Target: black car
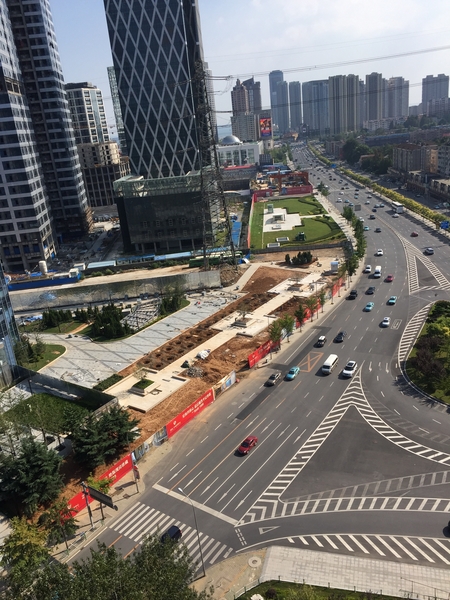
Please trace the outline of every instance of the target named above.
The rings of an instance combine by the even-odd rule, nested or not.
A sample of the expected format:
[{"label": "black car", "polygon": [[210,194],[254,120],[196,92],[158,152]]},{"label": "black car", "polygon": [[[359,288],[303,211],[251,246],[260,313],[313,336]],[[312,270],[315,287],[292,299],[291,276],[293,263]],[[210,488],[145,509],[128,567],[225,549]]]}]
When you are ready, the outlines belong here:
[{"label": "black car", "polygon": [[369,217],[369,219],[374,220],[376,218],[375,215],[371,214]]},{"label": "black car", "polygon": [[338,343],[343,342],[343,341],[347,335],[347,332],[345,331],[341,331],[335,336],[334,341]]},{"label": "black car", "polygon": [[375,230],[375,232],[380,233],[381,232],[381,228],[379,227],[378,226]]},{"label": "black car", "polygon": [[374,208],[373,207],[372,212],[377,212],[377,210],[378,209]]},{"label": "black car", "polygon": [[161,536],[160,540],[163,544],[167,541],[177,542],[181,539],[182,535],[182,533],[178,526],[173,525]]},{"label": "black car", "polygon": [[366,294],[369,295],[373,295],[375,291],[375,287],[373,286],[371,286],[367,289]]},{"label": "black car", "polygon": [[349,299],[356,299],[358,295],[358,291],[356,290],[352,290],[349,295]]}]

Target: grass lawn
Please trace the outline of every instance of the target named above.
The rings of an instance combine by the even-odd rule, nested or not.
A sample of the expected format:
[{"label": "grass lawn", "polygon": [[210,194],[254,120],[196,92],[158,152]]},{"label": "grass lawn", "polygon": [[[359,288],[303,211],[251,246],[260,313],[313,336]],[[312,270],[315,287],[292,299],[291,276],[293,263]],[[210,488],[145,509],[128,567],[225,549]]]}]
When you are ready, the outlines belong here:
[{"label": "grass lawn", "polygon": [[[254,594],[260,594],[264,599],[283,600],[286,598],[295,598],[295,600],[359,600],[394,599],[390,596],[382,596],[373,592],[365,593],[339,589],[318,587],[279,581],[275,580],[264,583],[253,588],[238,598],[244,600],[250,600]],[[380,588],[382,588],[382,582],[380,582]],[[266,593],[270,590],[269,594]]]},{"label": "grass lawn", "polygon": [[312,215],[317,214],[316,218],[304,218],[303,225],[288,231],[278,230],[263,233],[263,219],[264,211],[267,207],[267,203],[263,202],[254,203],[253,214],[251,225],[251,246],[257,249],[266,248],[268,243],[275,243],[277,237],[290,237],[289,242],[282,242],[279,250],[287,249],[291,246],[303,243],[295,240],[295,238],[300,231],[304,232],[306,235],[305,245],[319,241],[333,241],[344,239],[345,236],[340,228],[331,217],[326,216],[322,216],[322,206],[315,200],[291,198],[279,198],[281,199],[273,202],[274,207],[279,207],[286,208],[288,213],[297,213],[301,215]]},{"label": "grass lawn", "polygon": [[62,323],[58,326],[50,328],[44,329],[43,330],[41,321],[37,321],[33,323],[27,324],[19,327],[20,332],[25,334],[36,333],[40,332],[45,333],[55,334],[62,333],[70,333],[78,328],[83,324],[79,321],[74,320],[66,323]]},{"label": "grass lawn", "polygon": [[38,371],[44,367],[63,354],[66,350],[64,346],[51,344],[45,344],[45,351],[43,357],[36,362],[30,363],[25,363],[23,366],[32,370]]}]

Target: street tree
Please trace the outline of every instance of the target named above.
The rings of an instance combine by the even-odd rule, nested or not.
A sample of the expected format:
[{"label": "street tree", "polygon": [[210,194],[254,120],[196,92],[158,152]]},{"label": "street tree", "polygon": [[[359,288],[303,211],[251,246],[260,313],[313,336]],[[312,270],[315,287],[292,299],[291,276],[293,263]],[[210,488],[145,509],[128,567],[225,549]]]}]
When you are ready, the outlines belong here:
[{"label": "street tree", "polygon": [[286,333],[289,343],[289,338],[292,334],[295,326],[295,319],[292,315],[288,314],[286,314],[280,319],[282,324],[283,329],[287,332]]},{"label": "street tree", "polygon": [[325,305],[327,295],[325,289],[321,289],[318,295],[322,311],[322,314],[324,311],[324,303]]},{"label": "street tree", "polygon": [[45,445],[30,438],[22,440],[20,454],[15,457],[8,455],[0,455],[0,479],[2,483],[0,494],[0,499],[7,502],[20,514],[33,515],[37,508],[50,502],[57,497],[63,486],[63,482],[60,472],[61,458],[52,450],[48,450]]},{"label": "street tree", "polygon": [[306,316],[305,309],[304,305],[302,301],[300,301],[294,313],[294,315],[297,319],[299,323],[300,327],[300,331],[305,320]]},{"label": "street tree", "polygon": [[38,570],[47,560],[49,556],[49,548],[46,546],[47,536],[46,532],[42,531],[36,524],[30,523],[24,518],[13,517],[10,522],[11,533],[5,538],[1,547],[0,560],[0,564],[7,568],[7,574],[6,579],[12,593],[14,594],[20,590],[28,588],[32,583]]},{"label": "street tree", "polygon": [[38,525],[44,528],[47,535],[47,543],[51,546],[58,544],[64,541],[67,547],[67,540],[74,536],[78,528],[77,522],[69,505],[67,499],[64,498],[56,501],[49,510],[41,514],[38,521]]},{"label": "street tree", "polygon": [[139,420],[131,417],[130,413],[119,406],[114,406],[108,411],[102,414],[100,421],[102,428],[108,432],[109,444],[108,453],[105,458],[116,456],[129,447],[132,442],[139,437],[140,433],[138,429]]},{"label": "street tree", "polygon": [[316,296],[312,295],[305,299],[305,304],[308,309],[310,313],[311,322],[313,321],[314,313],[317,309],[317,307],[318,301]]},{"label": "street tree", "polygon": [[74,457],[77,461],[90,469],[94,469],[105,462],[105,453],[109,448],[108,432],[102,428],[100,420],[94,414],[89,414],[81,426],[72,432],[72,441],[75,453]]},{"label": "street tree", "polygon": [[268,330],[269,332],[269,336],[270,340],[275,346],[279,346],[280,344],[282,333],[283,327],[282,323],[280,319],[277,319],[271,323]]}]

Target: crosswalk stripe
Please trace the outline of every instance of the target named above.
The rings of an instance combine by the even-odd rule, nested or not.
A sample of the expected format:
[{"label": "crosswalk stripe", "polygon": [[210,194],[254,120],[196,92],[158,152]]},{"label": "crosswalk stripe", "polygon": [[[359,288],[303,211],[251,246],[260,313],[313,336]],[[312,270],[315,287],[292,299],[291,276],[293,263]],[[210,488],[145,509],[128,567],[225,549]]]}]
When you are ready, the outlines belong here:
[{"label": "crosswalk stripe", "polygon": [[141,514],[139,519],[131,521],[128,523],[124,523],[121,528],[121,532],[131,537],[134,533],[137,530],[144,525],[150,526],[161,518],[161,513],[153,509],[151,511]]},{"label": "crosswalk stripe", "polygon": [[340,535],[336,535],[336,538],[346,547],[348,551],[353,552],[354,552],[353,548],[345,542],[345,541]]},{"label": "crosswalk stripe", "polygon": [[445,546],[446,545],[442,544],[440,540],[436,539],[433,541],[438,545],[445,551],[449,554],[450,554],[450,548]]},{"label": "crosswalk stripe", "polygon": [[423,551],[409,538],[405,538],[405,541],[410,544],[413,548],[421,554],[422,554],[423,557],[430,562],[434,563],[435,561],[432,559]]},{"label": "crosswalk stripe", "polygon": [[135,505],[130,508],[122,515],[115,520],[114,525],[116,526],[121,524],[125,519],[133,514],[137,514],[136,513],[142,506],[146,506],[138,502]]},{"label": "crosswalk stripe", "polygon": [[362,535],[363,539],[373,547],[376,551],[376,552],[382,556],[386,556],[384,552],[379,549],[370,538],[365,535]]},{"label": "crosswalk stripe", "polygon": [[352,535],[347,536],[366,554],[369,554],[369,552],[356,538]]},{"label": "crosswalk stripe", "polygon": [[397,538],[393,537],[392,536],[391,541],[392,541],[398,545],[410,558],[417,561],[418,560],[408,549],[403,546]]},{"label": "crosswalk stripe", "polygon": [[118,523],[120,524],[115,523],[115,527],[119,532],[121,529],[129,527],[133,523],[141,519],[145,515],[150,515],[156,512],[155,509],[149,506],[141,505],[140,510],[135,513],[136,514],[130,513],[127,518]]},{"label": "crosswalk stripe", "polygon": [[312,535],[310,537],[318,546],[323,548],[324,547],[322,543],[318,540],[316,536]]},{"label": "crosswalk stripe", "polygon": [[322,537],[329,543],[332,548],[338,550],[339,548],[327,535],[323,535]]},{"label": "crosswalk stripe", "polygon": [[394,549],[390,546],[389,545],[382,536],[375,535],[377,536],[373,536],[388,549],[396,558],[400,559],[401,557],[396,551],[395,549]]},{"label": "crosswalk stripe", "polygon": [[209,558],[218,547],[221,543],[219,540],[212,548],[207,554],[203,554],[205,562],[208,558]]},{"label": "crosswalk stripe", "polygon": [[449,563],[450,565],[450,561],[448,560],[444,557],[425,540],[423,539],[421,539],[422,544],[426,546],[429,550],[438,556],[442,561],[448,565]]},{"label": "crosswalk stripe", "polygon": [[214,564],[214,563],[221,554],[226,548],[227,546],[224,544],[223,544],[215,555],[211,558],[209,562],[210,564]]},{"label": "crosswalk stripe", "polygon": [[[139,541],[149,533],[154,533],[158,531],[162,531],[164,525],[170,521],[171,517],[166,515],[162,515],[162,517],[154,520],[143,528],[137,536],[132,535],[134,540]],[[130,532],[125,532],[124,534],[131,538]]]},{"label": "crosswalk stripe", "polygon": [[300,540],[303,544],[308,546],[309,544],[303,536],[300,536],[299,538]]}]

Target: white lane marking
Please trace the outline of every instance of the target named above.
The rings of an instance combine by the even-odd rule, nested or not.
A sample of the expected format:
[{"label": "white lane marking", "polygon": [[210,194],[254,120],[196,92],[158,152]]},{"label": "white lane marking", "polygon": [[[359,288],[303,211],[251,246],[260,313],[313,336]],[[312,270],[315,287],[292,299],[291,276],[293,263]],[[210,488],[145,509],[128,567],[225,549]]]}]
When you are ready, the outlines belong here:
[{"label": "white lane marking", "polygon": [[252,490],[250,490],[250,491],[238,504],[235,509],[236,510],[242,505],[247,498],[252,492]]},{"label": "white lane marking", "polygon": [[201,471],[196,475],[194,476],[196,477],[194,477],[186,484],[183,486],[186,488],[194,482],[197,477],[201,475],[202,471]]},{"label": "white lane marking", "polygon": [[180,464],[178,463],[176,463],[170,470],[170,472]]},{"label": "white lane marking", "polygon": [[205,437],[200,443],[202,443],[207,440],[205,439],[208,439],[209,435]]},{"label": "white lane marking", "polygon": [[310,416],[308,415],[310,415],[312,411],[309,411],[307,415],[306,414],[306,418]]},{"label": "white lane marking", "polygon": [[418,411],[419,409],[415,406],[413,406],[414,409]]},{"label": "white lane marking", "polygon": [[249,396],[249,400],[250,399],[255,395],[257,394],[255,392],[253,393]]},{"label": "white lane marking", "polygon": [[216,477],[216,478],[210,485],[206,486],[206,487],[202,493],[199,495],[201,496],[209,490],[212,486],[218,479],[218,477]]},{"label": "white lane marking", "polygon": [[215,429],[215,432],[221,425],[220,423]]},{"label": "white lane marking", "polygon": [[177,499],[188,504],[191,502],[195,507],[199,509],[232,525],[235,526],[237,525],[238,521],[226,515],[224,515],[219,512],[192,499],[187,498],[180,493],[173,491],[158,484],[154,484],[153,487],[159,491]]},{"label": "white lane marking", "polygon": [[186,468],[186,465],[184,465],[179,471],[172,476],[169,480],[170,482],[173,478],[177,477],[180,472],[185,468]]},{"label": "white lane marking", "polygon": [[306,428],[305,428],[302,433],[298,436],[296,438],[294,442],[294,444],[299,440],[306,431]]},{"label": "white lane marking", "polygon": [[400,413],[395,409],[394,410],[400,417]]},{"label": "white lane marking", "polygon": [[233,411],[231,414],[230,412],[230,416],[229,414],[227,418],[230,418],[234,413]]},{"label": "white lane marking", "polygon": [[381,394],[384,398],[385,396],[383,392],[384,391],[380,391]]},{"label": "white lane marking", "polygon": [[429,433],[429,431],[427,431],[427,430],[420,427],[418,428],[426,433]]},{"label": "white lane marking", "polygon": [[442,423],[434,419],[432,419],[433,421],[439,424],[440,424]]}]

